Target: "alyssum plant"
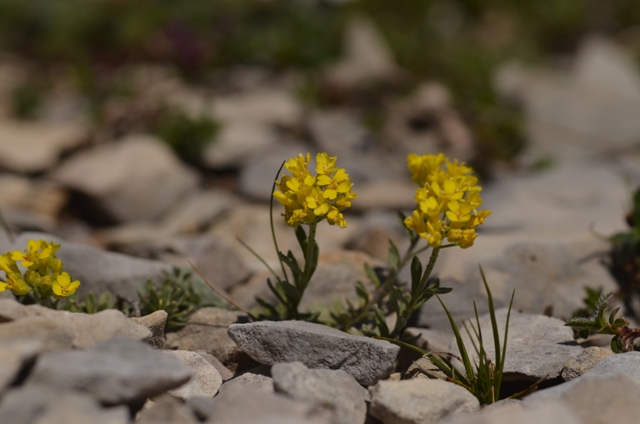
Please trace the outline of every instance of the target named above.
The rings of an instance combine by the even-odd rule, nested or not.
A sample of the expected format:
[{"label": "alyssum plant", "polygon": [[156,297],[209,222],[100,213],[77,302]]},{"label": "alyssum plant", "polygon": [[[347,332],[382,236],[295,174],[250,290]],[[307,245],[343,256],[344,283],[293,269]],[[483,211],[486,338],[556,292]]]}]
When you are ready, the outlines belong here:
[{"label": "alyssum plant", "polygon": [[[416,208],[409,217],[401,217],[411,243],[402,257],[396,246],[390,242],[389,267],[383,282],[368,265],[364,268],[376,289],[370,294],[362,282],[357,282],[358,306],[347,300],[347,306],[331,310],[331,319],[322,322],[350,332],[398,338],[410,318],[432,295],[448,293],[450,289],[439,287],[439,282],[429,280],[441,249],[456,247],[467,248],[472,246],[477,236],[476,229],[491,212],[478,209],[482,202],[480,195],[481,188],[471,168],[459,162],[450,160],[443,155],[423,155],[409,154],[408,164],[413,180],[418,186],[415,197]],[[303,263],[299,263],[292,251],[285,253],[279,251],[271,218],[272,235],[281,265],[282,277],[269,267],[275,283],[268,279],[267,284],[279,303],[273,306],[262,298],[255,299],[264,308],[262,316],[280,319],[300,319],[319,321],[319,313],[300,312],[299,305],[318,263],[319,249],[315,239],[318,224],[325,220],[331,225],[346,227],[346,222],[342,213],[357,196],[352,190],[352,184],[345,170],[336,166],[337,158],[320,152],[316,157],[315,175],[309,170],[310,154],[297,156],[284,162],[283,166],[291,175],[283,175],[275,182],[271,206],[274,198],[286,208],[282,215],[289,226],[293,227],[303,255]],[[397,277],[402,268],[411,263],[411,284],[399,282]],[[432,248],[429,261],[424,268],[417,254]],[[394,312],[397,319],[392,330],[387,327],[385,315]],[[423,238],[427,244],[422,247],[418,246]]]}]

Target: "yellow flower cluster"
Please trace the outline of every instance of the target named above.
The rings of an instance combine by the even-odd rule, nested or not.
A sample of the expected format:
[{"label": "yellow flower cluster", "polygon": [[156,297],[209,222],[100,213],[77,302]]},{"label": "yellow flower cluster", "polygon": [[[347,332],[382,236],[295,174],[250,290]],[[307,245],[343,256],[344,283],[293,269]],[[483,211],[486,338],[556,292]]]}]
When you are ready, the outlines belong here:
[{"label": "yellow flower cluster", "polygon": [[307,153],[306,157],[301,154],[285,162],[284,166],[293,176],[282,175],[280,181],[276,181],[276,185],[279,190],[272,194],[285,208],[284,216],[288,225],[293,227],[303,224],[314,224],[326,218],[329,224],[345,228],[346,224],[342,211],[351,206],[351,201],[356,198],[357,194],[351,192],[352,184],[345,169],[336,167],[337,157],[331,157],[326,153],[317,153],[316,158],[316,176],[312,176],[308,168],[311,154]]},{"label": "yellow flower cluster", "polygon": [[[6,281],[0,281],[0,292],[10,289],[16,296],[24,295],[33,290],[37,297],[42,298],[52,296],[57,299],[72,295],[80,285],[80,281],[71,281],[70,275],[63,271],[62,261],[54,255],[61,245],[52,242],[48,243],[43,240],[29,240],[27,249],[22,252],[17,250],[0,255],[0,269],[6,273]],[[23,275],[18,266],[18,262],[28,270]]]},{"label": "yellow flower cluster", "polygon": [[404,222],[407,228],[414,230],[418,235],[426,239],[432,247],[440,247],[445,237],[450,243],[455,243],[463,249],[472,246],[477,236],[475,228],[484,223],[484,219],[492,213],[488,210],[476,211],[482,202],[479,192],[483,189],[478,184],[478,180],[473,174],[473,169],[457,161],[451,161],[443,154],[434,155],[430,154],[423,155],[409,154],[407,158],[409,169],[412,175],[412,180],[421,187],[416,190],[415,200],[417,204],[417,209],[413,211],[411,216],[406,218]]}]

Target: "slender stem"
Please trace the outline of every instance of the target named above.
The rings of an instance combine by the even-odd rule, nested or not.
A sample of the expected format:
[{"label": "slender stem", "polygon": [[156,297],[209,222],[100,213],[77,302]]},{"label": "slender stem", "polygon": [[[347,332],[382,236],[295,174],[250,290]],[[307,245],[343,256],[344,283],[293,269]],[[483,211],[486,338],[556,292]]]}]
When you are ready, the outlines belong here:
[{"label": "slender stem", "polygon": [[194,270],[202,279],[214,292],[228,303],[244,313],[246,313],[251,320],[255,320],[255,317],[247,310],[236,303],[229,297],[225,295],[220,291],[202,275],[202,273],[195,267],[191,261],[188,262]]},{"label": "slender stem", "polygon": [[283,277],[285,281],[289,282],[288,275],[286,272],[285,267],[283,262],[280,258],[279,252],[280,252],[276,238],[273,217],[273,206],[274,198],[273,194],[276,186],[276,182],[285,163],[284,160],[277,172],[276,177],[272,185],[270,200],[270,227],[273,241],[277,256],[283,273]]},{"label": "slender stem", "polygon": [[300,291],[304,292],[311,278],[312,274],[313,257],[316,243],[315,241],[317,222],[309,225],[309,233],[307,239],[306,251],[304,252],[305,260],[305,266],[302,280],[300,283]]},{"label": "slender stem", "polygon": [[439,252],[443,247],[435,247],[432,251],[429,261],[422,277],[420,281],[419,288],[419,294],[423,291],[426,284],[432,272],[438,257]]}]

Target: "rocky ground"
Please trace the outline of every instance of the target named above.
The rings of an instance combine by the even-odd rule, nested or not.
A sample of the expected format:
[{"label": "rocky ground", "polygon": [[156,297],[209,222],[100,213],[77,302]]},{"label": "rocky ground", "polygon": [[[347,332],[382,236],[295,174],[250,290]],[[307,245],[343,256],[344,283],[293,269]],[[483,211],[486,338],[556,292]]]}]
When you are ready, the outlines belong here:
[{"label": "rocky ground", "polygon": [[[180,331],[164,334],[165,312],[130,319],[115,309],[91,315],[20,305],[7,291],[0,297],[0,421],[8,423],[338,423],[587,423],[634,422],[640,411],[634,399],[640,396],[640,352],[613,355],[602,338],[581,346],[563,322],[581,305],[585,286],[615,291],[618,287],[600,261],[610,246],[600,236],[627,229],[624,220],[631,188],[640,184],[640,74],[629,57],[612,42],[596,37],[585,40],[570,66],[558,69],[529,69],[517,63],[505,64],[494,78],[500,92],[525,106],[529,147],[515,168],[498,169],[494,180],[484,185],[484,207],[492,210],[473,248],[444,250],[435,270],[443,285],[455,289],[442,298],[457,320],[470,317],[475,298],[482,314],[487,312],[477,264],[481,263],[499,308],[506,306],[514,287],[516,291],[505,368],[505,386],[515,390],[545,377],[542,389],[520,401],[503,401],[483,409],[468,391],[438,378],[421,359],[405,367],[398,359],[399,348],[387,342],[349,335],[323,326],[301,322],[249,322],[242,312],[210,307],[198,310]],[[357,197],[344,229],[324,227],[319,233],[320,262],[302,307],[356,295],[352,283],[366,277],[362,264],[385,261],[389,239],[406,245],[394,211],[412,209],[414,190],[404,166],[407,152],[442,152],[465,159],[472,148],[467,128],[450,103],[445,87],[426,81],[413,96],[393,106],[386,130],[392,147],[369,144],[369,130],[347,109],[308,110],[295,98],[292,81],[250,69],[238,74],[233,90],[227,93],[203,93],[160,69],[141,68],[143,102],[170,101],[190,114],[213,114],[224,125],[216,141],[207,146],[199,169],[181,162],[169,148],[149,134],[135,134],[115,140],[95,140],[75,100],[61,95],[39,120],[26,123],[1,115],[0,127],[0,205],[7,220],[19,233],[15,242],[0,234],[0,252],[23,248],[30,238],[63,242],[59,254],[67,271],[82,282],[78,294],[110,292],[131,300],[146,279],[160,280],[163,271],[192,262],[206,277],[244,308],[255,307],[254,295],[266,293],[264,266],[237,241],[238,236],[272,265],[277,261],[270,240],[268,198],[279,163],[297,153],[328,151],[350,173]],[[384,52],[357,48],[327,73],[345,83],[399,71]],[[421,346],[436,350],[454,351],[449,323],[434,300],[423,307],[411,333],[422,333]],[[281,250],[294,249],[297,240],[283,222],[275,220]],[[435,130],[405,124],[423,112],[436,118]],[[0,93],[16,74],[10,66],[0,67]],[[353,44],[369,36],[365,24],[354,37]],[[227,170],[237,170],[237,177],[225,177]]]}]

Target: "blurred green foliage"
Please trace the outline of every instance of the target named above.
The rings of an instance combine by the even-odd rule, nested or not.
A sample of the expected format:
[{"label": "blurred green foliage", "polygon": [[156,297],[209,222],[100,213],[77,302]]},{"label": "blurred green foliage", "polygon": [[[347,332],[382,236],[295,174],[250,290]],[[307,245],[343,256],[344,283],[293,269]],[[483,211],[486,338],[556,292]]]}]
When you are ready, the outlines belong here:
[{"label": "blurred green foliage", "polygon": [[[79,86],[90,98],[95,117],[101,116],[100,109],[111,88],[102,83],[109,71],[117,71],[123,64],[149,62],[170,64],[181,70],[186,77],[201,82],[218,69],[239,65],[256,65],[277,70],[296,68],[312,75],[339,56],[344,30],[350,17],[365,14],[373,19],[386,39],[398,63],[417,81],[431,79],[442,81],[452,92],[457,106],[473,130],[479,152],[474,164],[479,170],[492,160],[508,160],[516,156],[525,146],[522,117],[518,109],[499,98],[492,83],[495,67],[506,59],[543,60],[557,54],[571,52],[585,34],[597,32],[627,40],[640,20],[640,3],[636,0],[555,0],[551,2],[532,0],[404,0],[396,2],[385,0],[356,0],[349,2],[315,0],[182,0],[93,0],[0,0],[0,51],[7,51],[35,62],[39,69],[59,69],[59,65],[71,69]],[[38,102],[38,92],[27,87],[16,92],[15,106],[17,116],[29,117]],[[198,135],[208,125],[192,125],[178,116],[170,133],[192,132]],[[384,119],[375,105],[364,109],[366,125],[375,130]],[[303,88],[302,97],[318,105],[320,87],[316,78],[311,78],[311,85]],[[365,94],[362,104],[376,103],[376,99]],[[640,54],[640,39],[628,44]],[[188,158],[190,146],[176,149]]]},{"label": "blurred green foliage", "polygon": [[173,149],[178,156],[187,162],[197,163],[205,146],[209,143],[212,142],[219,129],[219,124],[215,121],[205,116],[198,118],[191,118],[183,112],[178,110],[165,108],[160,111],[154,130],[155,133]]}]

